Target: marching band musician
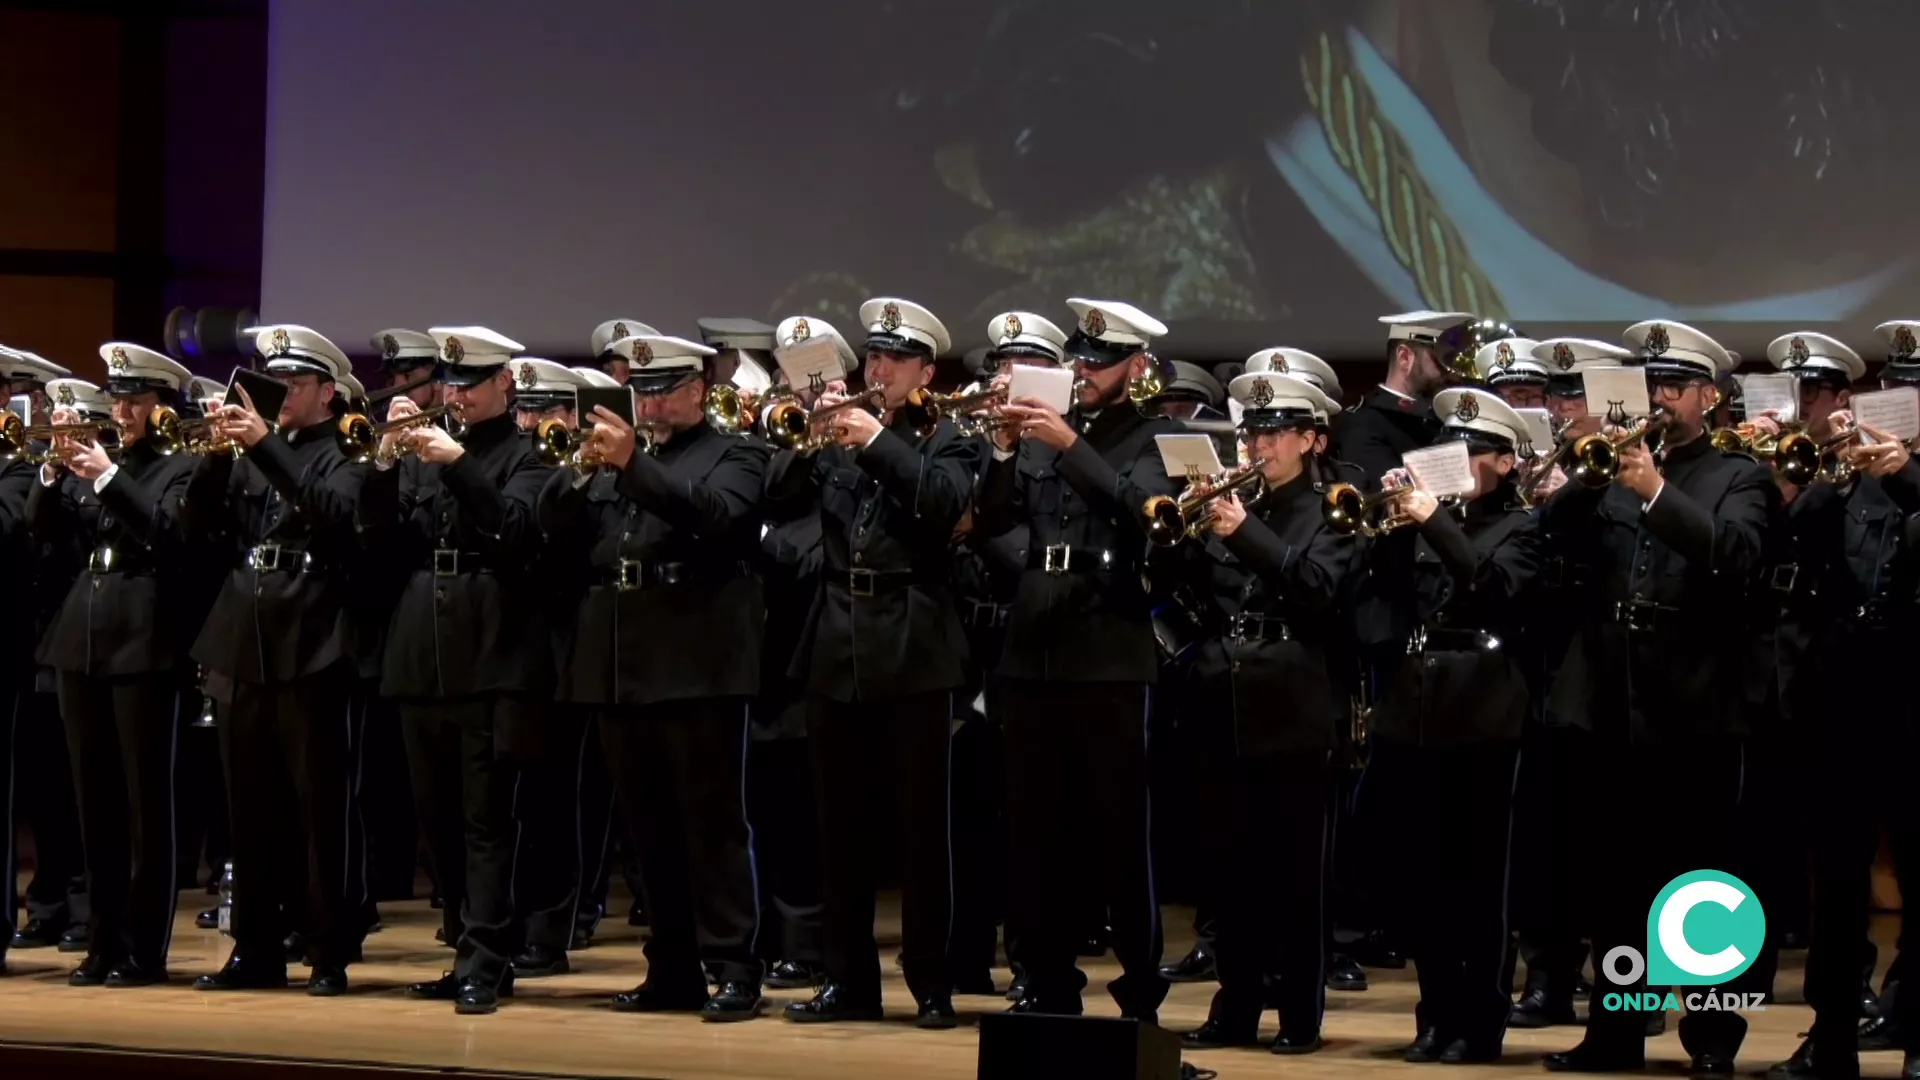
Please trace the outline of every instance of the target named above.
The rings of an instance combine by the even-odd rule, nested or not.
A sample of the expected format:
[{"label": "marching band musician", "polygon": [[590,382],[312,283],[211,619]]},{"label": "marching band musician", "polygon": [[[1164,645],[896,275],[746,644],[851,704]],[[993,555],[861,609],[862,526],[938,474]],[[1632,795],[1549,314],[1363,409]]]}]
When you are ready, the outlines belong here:
[{"label": "marching band musician", "polygon": [[1474,355],[1473,362],[1479,381],[1499,395],[1506,404],[1515,409],[1544,407],[1549,374],[1545,367],[1532,353],[1537,343],[1531,339],[1516,337],[1490,342],[1480,347]]},{"label": "marching band musician", "polygon": [[[1913,630],[1917,563],[1906,523],[1920,508],[1920,468],[1898,441],[1869,431],[1864,444],[1834,448],[1834,462],[1857,471],[1844,481],[1828,474],[1797,485],[1776,468],[1797,561],[1785,620],[1801,647],[1793,678],[1783,687],[1797,801],[1809,814],[1814,893],[1812,942],[1806,968],[1806,998],[1816,1015],[1804,1050],[1771,1075],[1799,1080],[1857,1077],[1861,971],[1870,969],[1866,919],[1870,904],[1870,878],[1882,824],[1888,827],[1903,895],[1920,896],[1920,873],[1906,839],[1918,824],[1905,796],[1906,766],[1916,753],[1911,695],[1892,680],[1860,676],[1859,657],[1896,655]],[[1852,427],[1850,389],[1867,371],[1856,352],[1825,334],[1803,331],[1781,336],[1768,345],[1768,360],[1799,380],[1801,436],[1820,446],[1841,439]],[[1914,1030],[1916,1003],[1909,994],[1894,994],[1895,1026]],[[1760,431],[1778,438],[1779,424],[1761,420]],[[1920,1058],[1909,1051],[1904,1072],[1914,1075]]]},{"label": "marching band musician", "polygon": [[[45,465],[28,499],[27,517],[36,539],[57,543],[75,537],[88,550],[87,565],[75,580],[39,649],[38,659],[56,671],[60,708],[72,762],[92,907],[88,952],[69,979],[72,986],[142,986],[163,982],[176,902],[173,768],[177,736],[177,695],[193,632],[190,576],[181,569],[186,548],[180,503],[194,463],[188,455],[171,456],[147,434],[150,419],[162,405],[171,408],[191,373],[170,358],[132,343],[111,342],[101,347],[120,443],[118,458],[109,457],[101,439],[62,434],[52,441],[55,460]],[[54,423],[79,422],[75,409],[55,408]]]},{"label": "marching band musician", "polygon": [[1525,420],[1493,391],[1455,387],[1433,399],[1444,425],[1440,440],[1465,442],[1474,486],[1457,511],[1443,509],[1432,494],[1414,487],[1396,499],[1408,524],[1372,544],[1358,621],[1378,684],[1370,728],[1377,745],[1392,748],[1395,768],[1375,781],[1402,816],[1398,855],[1387,862],[1413,876],[1393,891],[1420,983],[1415,1042],[1406,1050],[1407,1061],[1486,1062],[1499,1058],[1510,1007],[1506,979],[1508,866],[1512,802],[1522,730],[1532,717],[1532,680],[1521,648],[1543,555],[1536,522],[1509,481],[1517,447],[1529,437]]},{"label": "marching band musician", "polygon": [[[412,985],[410,997],[454,1001],[457,1013],[491,1013],[512,990],[514,821],[512,811],[518,759],[551,684],[551,654],[540,610],[541,583],[530,571],[540,546],[533,505],[549,474],[509,416],[510,358],[521,346],[482,326],[430,329],[438,346],[444,397],[463,434],[426,422],[384,433],[358,507],[358,521],[372,543],[389,545],[410,569],[387,636],[380,692],[398,702],[415,799],[444,901],[444,936],[458,949],[455,969],[438,980]],[[420,412],[410,399],[396,398],[389,408],[389,424]]]},{"label": "marching band musician", "polygon": [[[813,704],[808,720],[819,786],[827,910],[827,980],[812,1000],[787,1007],[786,1018],[803,1023],[880,1018],[880,958],[873,935],[876,819],[898,819],[905,853],[901,965],[923,1028],[951,1028],[957,1024],[948,951],[952,908],[948,791],[953,691],[965,684],[965,641],[950,591],[951,540],[971,494],[978,442],[961,438],[945,417],[923,438],[905,404],[931,381],[936,360],[952,345],[946,327],[923,306],[893,297],[864,302],[866,390],[885,396],[881,416],[853,406],[825,418],[833,444],[809,459],[790,449],[776,454],[767,477],[770,502],[818,498],[825,554],[822,583],[789,671],[806,677]],[[875,802],[890,779],[898,787],[886,813]],[[825,394],[820,407],[839,404],[839,395]]]},{"label": "marching band musician", "polygon": [[1482,322],[1470,313],[1421,311],[1381,317],[1388,330],[1388,372],[1382,383],[1364,397],[1358,406],[1341,414],[1333,429],[1329,448],[1332,458],[1359,466],[1372,483],[1399,465],[1405,452],[1429,445],[1440,427],[1430,408],[1430,399],[1470,367],[1474,351],[1483,343],[1477,332]]},{"label": "marching band musician", "polygon": [[[222,545],[229,559],[227,575],[194,646],[193,658],[221,681],[227,698],[218,730],[225,767],[234,859],[232,952],[219,972],[197,978],[194,988],[209,991],[284,987],[287,980],[284,940],[290,932],[303,931],[311,973],[306,987],[311,996],[337,996],[347,989],[346,964],[357,958],[361,937],[362,863],[349,858],[356,811],[352,798],[350,701],[354,688],[352,628],[346,602],[348,554],[358,545],[353,516],[364,469],[348,465],[334,435],[336,381],[351,363],[331,341],[304,326],[262,327],[252,340],[267,372],[287,388],[281,402],[256,404],[240,383],[244,404],[220,406],[211,416],[212,436],[237,448],[201,454],[182,502],[184,520],[194,542]],[[287,826],[297,829],[293,850],[306,891],[292,896],[278,873]]]},{"label": "marching band musician", "polygon": [[[638,395],[635,426],[600,406],[578,462],[555,471],[540,494],[539,519],[548,536],[578,535],[578,552],[593,574],[578,607],[558,688],[561,701],[593,709],[618,806],[635,841],[651,919],[646,982],[612,1000],[619,1012],[695,1011],[708,1021],[751,1020],[761,1008],[761,963],[753,950],[759,915],[743,787],[748,704],[760,685],[759,633],[766,613],[761,582],[750,573],[757,549],[766,451],[757,441],[718,432],[704,419],[705,365],[715,350],[684,339],[652,335],[619,339],[608,348],[629,361],[630,386]],[[703,964],[718,968],[718,991],[709,997]],[[641,451],[636,428],[649,429],[648,447]]]},{"label": "marching band musician", "polygon": [[385,382],[381,389],[409,386],[403,395],[420,409],[428,408],[436,403],[440,394],[440,384],[431,377],[439,356],[439,349],[431,335],[417,331],[396,328],[383,331],[372,337],[371,344],[381,359],[379,369]]},{"label": "marching band musician", "polygon": [[[34,691],[34,668],[31,658],[35,625],[33,619],[15,617],[0,634],[0,646],[6,649],[0,676],[0,709],[5,709],[0,724],[0,782],[5,782],[8,798],[0,808],[0,871],[7,879],[0,883],[0,902],[4,902],[5,923],[0,926],[0,975],[6,972],[6,956],[15,939],[14,918],[17,903],[14,844],[17,833],[16,802],[12,796],[16,773],[14,755],[20,728],[31,714],[29,701]],[[35,543],[26,526],[26,504],[37,472],[25,453],[12,452],[0,466],[0,545],[11,567],[31,570],[38,560]],[[56,899],[63,905],[66,899],[67,881],[57,882]],[[33,410],[23,409],[29,416],[9,416],[25,427]],[[0,363],[18,355],[0,347]],[[35,761],[34,768],[46,767]],[[55,885],[50,877],[45,884]]]},{"label": "marching band musician", "polygon": [[1211,902],[1219,984],[1206,1023],[1184,1039],[1195,1048],[1254,1044],[1268,994],[1266,977],[1276,976],[1280,1027],[1271,1052],[1297,1055],[1320,1049],[1328,964],[1327,897],[1339,722],[1347,710],[1347,688],[1328,661],[1339,600],[1355,561],[1356,541],[1328,527],[1311,465],[1318,417],[1338,407],[1305,378],[1265,370],[1236,376],[1228,390],[1242,408],[1239,424],[1251,467],[1259,470],[1265,494],[1247,502],[1230,493],[1211,501],[1211,535],[1201,561],[1211,578],[1207,591],[1225,613],[1225,630],[1201,645],[1192,673],[1201,697],[1191,713],[1205,730],[1205,835],[1215,849],[1205,855],[1216,877]]},{"label": "marching band musician", "polygon": [[659,336],[659,331],[644,323],[630,318],[608,320],[596,326],[590,337],[590,355],[594,357],[602,371],[621,385],[628,385],[631,361],[630,357],[613,348],[615,343],[637,336]]},{"label": "marching band musician", "polygon": [[975,533],[994,537],[1022,523],[1031,527],[1027,563],[1014,600],[998,674],[1003,681],[1011,871],[1020,884],[1008,917],[1018,930],[1027,990],[1015,1010],[1079,1015],[1085,978],[1075,967],[1085,886],[1061,852],[1093,849],[1114,949],[1125,973],[1108,988],[1127,1017],[1155,1022],[1169,985],[1157,970],[1164,944],[1151,871],[1145,735],[1150,686],[1157,677],[1158,660],[1144,571],[1144,506],[1149,497],[1176,492],[1157,451],[1155,435],[1179,431],[1176,420],[1147,416],[1128,402],[1130,385],[1159,371],[1149,346],[1167,327],[1130,304],[1072,299],[1078,323],[1066,346],[1081,383],[1073,421],[1034,400],[1011,401],[1000,412],[1010,423],[994,431],[994,459],[981,483]]},{"label": "marching band musician", "polygon": [[[1546,722],[1581,730],[1594,776],[1610,792],[1688,792],[1688,829],[1674,830],[1652,798],[1600,799],[1589,807],[1606,815],[1586,836],[1588,863],[1611,871],[1589,879],[1592,955],[1642,939],[1647,899],[1680,872],[1723,863],[1731,853],[1731,824],[1739,798],[1746,702],[1727,688],[1740,685],[1751,653],[1746,605],[1763,567],[1778,494],[1764,469],[1745,456],[1718,451],[1706,437],[1705,418],[1718,399],[1714,381],[1734,363],[1724,347],[1691,327],[1659,319],[1634,325],[1624,336],[1649,380],[1651,404],[1665,427],[1658,437],[1659,458],[1644,442],[1617,448],[1617,471],[1609,484],[1569,483],[1543,507],[1542,525],[1578,588],[1578,625],[1548,689]],[[1584,1041],[1545,1060],[1555,1071],[1622,1071],[1644,1067],[1645,1016],[1629,1010],[1590,1009]],[[1684,1016],[1679,1025],[1696,1074],[1729,1074],[1746,1022],[1733,1012],[1702,1012]],[[1645,812],[1645,821],[1622,821],[1625,812]],[[1621,992],[1642,990],[1644,977]]]}]

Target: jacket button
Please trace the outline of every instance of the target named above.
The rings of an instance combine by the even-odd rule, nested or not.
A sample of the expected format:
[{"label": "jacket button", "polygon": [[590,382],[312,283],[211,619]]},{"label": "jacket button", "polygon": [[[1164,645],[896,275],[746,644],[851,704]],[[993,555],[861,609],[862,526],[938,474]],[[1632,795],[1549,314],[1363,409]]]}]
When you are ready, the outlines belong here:
[{"label": "jacket button", "polygon": [[1237,673],[1241,670],[1241,661],[1235,660],[1231,662],[1230,668],[1232,672]]},{"label": "jacket button", "polygon": [[855,552],[852,560],[857,564],[861,564],[864,563],[864,552]]},{"label": "jacket button", "polygon": [[435,590],[435,595],[436,601],[443,602],[447,599],[445,587],[437,587]]}]

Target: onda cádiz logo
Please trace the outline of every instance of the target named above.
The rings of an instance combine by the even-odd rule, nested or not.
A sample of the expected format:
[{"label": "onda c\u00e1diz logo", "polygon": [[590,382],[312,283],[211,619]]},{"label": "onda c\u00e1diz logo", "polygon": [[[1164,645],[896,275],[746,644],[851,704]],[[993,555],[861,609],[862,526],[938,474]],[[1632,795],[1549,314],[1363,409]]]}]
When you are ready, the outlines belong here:
[{"label": "onda c\u00e1diz logo", "polygon": [[[1760,901],[1748,885],[1732,875],[1714,870],[1695,870],[1673,879],[1656,895],[1647,915],[1647,953],[1624,945],[1613,948],[1601,960],[1600,971],[1607,981],[1623,989],[1638,984],[1644,974],[1648,985],[1659,987],[1711,987],[1725,984],[1747,970],[1759,954],[1766,937],[1765,917]],[[1764,1011],[1766,994],[1707,990],[1683,994],[1686,1011]],[[1612,1011],[1679,1011],[1681,1002],[1672,991],[1605,992],[1600,1007]]]}]

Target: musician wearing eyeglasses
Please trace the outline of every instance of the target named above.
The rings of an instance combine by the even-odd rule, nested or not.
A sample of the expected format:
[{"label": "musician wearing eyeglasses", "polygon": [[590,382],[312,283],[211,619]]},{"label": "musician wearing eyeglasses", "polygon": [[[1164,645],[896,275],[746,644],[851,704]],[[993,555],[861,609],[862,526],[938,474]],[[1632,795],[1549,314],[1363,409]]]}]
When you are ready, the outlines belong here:
[{"label": "musician wearing eyeglasses", "polygon": [[[352,747],[348,717],[355,676],[351,621],[346,601],[349,554],[359,543],[353,516],[363,469],[349,465],[335,436],[336,381],[351,363],[331,341],[304,326],[269,326],[253,336],[266,372],[285,389],[281,397],[256,402],[244,382],[236,384],[240,402],[220,407],[210,415],[210,440],[188,486],[182,510],[191,536],[224,558],[223,578],[192,655],[224,688],[219,734],[232,824],[234,948],[219,972],[196,979],[197,990],[282,988],[287,982],[285,939],[294,930],[305,934],[310,995],[331,997],[347,990],[346,965],[357,956],[361,935],[362,863],[349,857],[357,811],[351,798]],[[307,879],[305,893],[292,897],[274,873],[290,846]]]},{"label": "musician wearing eyeglasses", "polygon": [[1206,523],[1193,567],[1202,574],[1214,634],[1200,645],[1192,665],[1189,722],[1200,741],[1203,857],[1212,869],[1208,879],[1219,984],[1205,1025],[1185,1037],[1188,1046],[1200,1048],[1255,1044],[1264,1007],[1276,1005],[1281,1026],[1271,1052],[1295,1055],[1319,1050],[1329,962],[1327,906],[1340,727],[1348,711],[1348,685],[1330,665],[1343,593],[1359,551],[1355,538],[1328,525],[1313,470],[1316,419],[1334,405],[1306,379],[1262,370],[1233,378],[1228,393],[1242,406],[1239,426],[1248,464],[1260,483],[1212,499],[1193,512]]},{"label": "musician wearing eyeglasses", "polygon": [[[110,457],[101,433],[67,432],[52,437],[50,460],[28,496],[27,519],[35,537],[50,544],[74,539],[87,550],[87,566],[75,579],[39,648],[38,659],[55,670],[78,802],[92,909],[88,953],[68,981],[75,986],[139,986],[164,982],[176,900],[174,777],[178,694],[194,631],[194,581],[184,567],[189,551],[180,505],[194,463],[188,455],[169,456],[149,432],[149,421],[162,406],[171,408],[191,373],[159,352],[115,341],[101,347],[120,450]],[[56,407],[54,424],[79,422],[75,409]]]},{"label": "musician wearing eyeglasses", "polygon": [[1358,465],[1374,485],[1389,470],[1397,469],[1404,453],[1430,444],[1439,427],[1430,408],[1431,397],[1455,382],[1475,381],[1474,355],[1481,346],[1495,340],[1514,336],[1511,329],[1470,314],[1423,311],[1381,317],[1388,333],[1388,371],[1383,381],[1354,408],[1340,415],[1334,423],[1329,451],[1334,459]]},{"label": "musician wearing eyeglasses", "polygon": [[[415,800],[445,906],[443,931],[457,951],[456,968],[441,979],[409,987],[415,998],[453,1001],[459,1013],[489,1013],[512,991],[514,822],[512,809],[518,762],[551,694],[553,659],[541,600],[545,587],[533,572],[541,545],[534,504],[550,473],[518,430],[509,410],[513,374],[508,362],[520,345],[484,327],[441,327],[430,330],[440,349],[439,377],[459,438],[438,423],[409,423],[383,434],[356,513],[368,545],[393,552],[409,569],[387,636],[381,691],[398,703]],[[398,397],[389,408],[389,425],[420,414],[413,401]]]},{"label": "musician wearing eyeglasses", "polygon": [[1357,618],[1378,686],[1369,731],[1379,750],[1390,752],[1394,767],[1370,779],[1371,794],[1394,809],[1399,850],[1386,863],[1406,879],[1384,892],[1397,899],[1397,918],[1420,978],[1415,1042],[1404,1052],[1408,1061],[1485,1062],[1499,1058],[1510,1007],[1505,968],[1512,805],[1520,740],[1533,711],[1527,636],[1543,554],[1537,524],[1510,481],[1517,446],[1528,438],[1525,418],[1487,389],[1444,390],[1433,401],[1444,427],[1436,445],[1462,444],[1473,487],[1450,508],[1400,475],[1388,478],[1399,495],[1394,528],[1371,545]]},{"label": "musician wearing eyeglasses", "polygon": [[[1707,438],[1705,419],[1717,401],[1716,379],[1735,364],[1725,348],[1690,326],[1651,320],[1629,328],[1624,337],[1649,383],[1655,447],[1648,446],[1645,426],[1606,432],[1612,448],[1576,460],[1575,477],[1543,507],[1542,524],[1577,588],[1578,622],[1544,705],[1548,724],[1581,730],[1594,776],[1608,791],[1684,793],[1686,828],[1673,828],[1668,805],[1658,798],[1601,799],[1585,844],[1589,866],[1607,869],[1588,878],[1593,955],[1644,940],[1646,900],[1680,872],[1730,863],[1749,705],[1737,688],[1749,677],[1758,593],[1779,498],[1766,469],[1742,454],[1721,451]],[[1629,1010],[1590,1010],[1585,1039],[1575,1049],[1548,1057],[1549,1069],[1572,1071],[1635,1069],[1644,1064],[1645,1017]],[[1746,1026],[1736,1013],[1690,1013],[1680,1022],[1681,1036],[1697,1070],[1728,1071]]]},{"label": "musician wearing eyeglasses", "polygon": [[[1805,1047],[1776,1072],[1803,1079],[1857,1075],[1862,970],[1871,965],[1867,932],[1871,873],[1883,824],[1895,836],[1920,825],[1905,795],[1916,750],[1911,696],[1899,682],[1861,671],[1861,657],[1897,655],[1919,622],[1913,600],[1920,570],[1908,533],[1910,516],[1920,511],[1920,468],[1899,441],[1854,422],[1851,387],[1866,376],[1866,364],[1851,348],[1825,334],[1800,330],[1773,340],[1766,355],[1776,368],[1795,377],[1800,395],[1794,434],[1785,434],[1775,418],[1761,421],[1755,434],[1785,498],[1795,560],[1774,584],[1790,592],[1780,627],[1785,726],[1781,750],[1792,773],[1782,776],[1806,814],[1814,888],[1812,949],[1808,958],[1806,996],[1816,1015]],[[1901,994],[1891,996],[1895,1025],[1919,1031],[1920,1012]],[[1920,868],[1896,856],[1895,868],[1906,893],[1920,896]]]},{"label": "musician wearing eyeglasses", "polygon": [[[604,406],[597,409],[585,449],[588,468],[572,463],[556,471],[539,496],[540,525],[548,537],[569,543],[569,559],[591,568],[589,582],[571,617],[570,654],[560,671],[559,700],[593,711],[618,810],[634,840],[652,921],[646,982],[612,1000],[619,1012],[694,1012],[711,1021],[748,1020],[759,1014],[762,968],[754,949],[758,910],[742,786],[750,699],[759,691],[764,591],[752,568],[758,544],[767,449],[755,440],[718,431],[705,421],[706,365],[715,350],[677,337],[645,336],[617,340],[608,349],[628,359],[637,423],[656,433],[654,445],[643,450],[633,425]],[[717,970],[718,991],[709,997],[704,966]]]},{"label": "musician wearing eyeglasses", "polygon": [[[1163,372],[1149,348],[1167,327],[1130,304],[1073,298],[1078,324],[1065,346],[1081,383],[1072,420],[1034,399],[1015,400],[1003,407],[974,520],[978,535],[994,537],[1022,523],[1030,528],[1027,561],[1012,606],[998,675],[1002,681],[1008,777],[1008,823],[1014,892],[1009,918],[1017,928],[1028,987],[1016,1010],[1078,1015],[1086,977],[1075,967],[1087,903],[1105,904],[1123,974],[1108,989],[1128,1017],[1153,1020],[1168,988],[1157,969],[1164,944],[1150,871],[1145,737],[1150,690],[1160,668],[1144,574],[1144,505],[1152,496],[1176,493],[1153,438],[1179,430],[1177,422],[1137,408]],[[1102,875],[1092,884],[1062,852],[1092,850]]]},{"label": "musician wearing eyeglasses", "polygon": [[[951,1028],[957,1024],[948,951],[952,906],[947,778],[955,691],[965,683],[966,644],[951,592],[951,540],[970,499],[979,446],[942,417],[929,431],[909,400],[931,382],[935,361],[952,346],[947,329],[926,307],[901,298],[874,298],[863,304],[866,393],[879,402],[878,414],[858,405],[836,409],[808,424],[832,443],[817,452],[789,449],[775,453],[767,478],[771,515],[782,518],[790,505],[818,502],[824,550],[821,583],[789,671],[806,682],[810,699],[809,730],[819,783],[827,924],[826,981],[812,1000],[789,1005],[784,1015],[795,1022],[874,1020],[881,1016],[881,971],[873,924],[880,823],[897,821],[904,879],[901,964],[922,1027]],[[829,393],[818,402],[822,411],[841,403]]]}]

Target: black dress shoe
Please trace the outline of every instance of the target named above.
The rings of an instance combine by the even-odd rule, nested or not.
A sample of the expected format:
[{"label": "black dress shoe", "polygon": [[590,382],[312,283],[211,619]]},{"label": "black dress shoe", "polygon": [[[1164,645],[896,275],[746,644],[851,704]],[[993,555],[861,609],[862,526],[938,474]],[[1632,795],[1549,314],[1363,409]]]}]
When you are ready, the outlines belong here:
[{"label": "black dress shoe", "polygon": [[217,930],[219,926],[219,910],[218,906],[201,911],[196,914],[194,921],[196,928],[203,930]]},{"label": "black dress shoe", "polygon": [[1499,1041],[1482,1043],[1462,1038],[1452,1040],[1441,1053],[1439,1060],[1445,1064],[1483,1064],[1499,1061],[1503,1047]]},{"label": "black dress shoe", "polygon": [[1191,1049],[1214,1049],[1257,1045],[1259,1040],[1257,1018],[1252,1022],[1232,1022],[1210,1017],[1201,1027],[1182,1035],[1182,1046]]},{"label": "black dress shoe", "polygon": [[1735,1061],[1733,1056],[1718,1052],[1704,1052],[1692,1056],[1688,1072],[1690,1076],[1720,1078],[1733,1076],[1735,1072]]},{"label": "black dress shoe", "polygon": [[1576,1001],[1586,1000],[1591,996],[1592,984],[1582,975],[1576,975],[1573,996]]},{"label": "black dress shoe", "polygon": [[13,933],[11,940],[11,947],[17,949],[31,949],[52,947],[57,945],[66,928],[66,924],[33,917],[19,930]]},{"label": "black dress shoe", "polygon": [[557,952],[545,946],[531,945],[510,961],[516,976],[522,978],[540,978],[566,974],[571,970],[568,956],[563,952]]},{"label": "black dress shoe", "polygon": [[592,947],[594,932],[592,928],[576,926],[571,935],[568,948],[570,952],[577,951],[582,951]]},{"label": "black dress shoe", "polygon": [[631,991],[615,994],[611,1000],[611,1008],[616,1012],[700,1012],[708,1004],[709,998],[704,988],[688,988],[682,991],[670,991],[654,983],[649,979]]},{"label": "black dress shoe", "polygon": [[192,985],[196,991],[210,992],[215,991],[283,989],[287,984],[287,973],[284,966],[270,962],[256,964],[248,962],[235,955],[230,957],[219,971],[196,978]]},{"label": "black dress shoe", "polygon": [[728,981],[722,983],[716,993],[699,1009],[701,1020],[708,1022],[725,1023],[749,1020],[759,1017],[764,1000],[758,985],[748,982]]},{"label": "black dress shoe", "polygon": [[1813,1038],[1804,1038],[1788,1060],[1771,1065],[1766,1072],[1767,1080],[1859,1080],[1859,1065],[1857,1054],[1848,1059],[1846,1055],[1818,1049]]},{"label": "black dress shoe", "polygon": [[881,1020],[884,1014],[879,1002],[857,1002],[849,1000],[841,986],[828,980],[810,1001],[788,1004],[783,1014],[787,1020],[798,1023],[848,1022],[853,1021],[872,1022]]},{"label": "black dress shoe", "polygon": [[104,985],[112,965],[105,957],[99,954],[89,953],[69,976],[69,985],[77,987],[91,987]]},{"label": "black dress shoe", "polygon": [[1899,1031],[1890,1014],[1891,1010],[1886,1010],[1888,1015],[1878,1016],[1862,1024],[1858,1032],[1858,1049],[1860,1053],[1893,1051],[1901,1048],[1901,1039]]},{"label": "black dress shoe", "polygon": [[309,996],[318,997],[330,997],[343,995],[348,990],[348,977],[343,966],[328,964],[320,964],[313,967],[307,982],[306,991]]},{"label": "black dress shoe", "polygon": [[1584,1041],[1570,1050],[1551,1054],[1543,1059],[1543,1064],[1548,1071],[1598,1073],[1640,1071],[1645,1068],[1644,1049],[1637,1047],[1626,1050],[1603,1050]]},{"label": "black dress shoe", "polygon": [[1511,1009],[1508,1023],[1511,1028],[1537,1029],[1560,1025],[1571,1025],[1578,1022],[1571,997],[1562,997],[1550,994],[1544,988],[1534,988],[1525,992],[1521,998]]},{"label": "black dress shoe", "polygon": [[915,1027],[932,1030],[947,1030],[957,1028],[959,1020],[950,998],[934,998],[920,1004],[915,1021]]},{"label": "black dress shoe", "polygon": [[1179,983],[1216,981],[1217,977],[1217,963],[1214,954],[1202,945],[1197,944],[1177,962],[1161,966],[1158,973],[1169,982]]},{"label": "black dress shoe", "polygon": [[817,986],[823,980],[823,974],[817,966],[804,961],[784,960],[772,966],[764,980],[764,985],[770,988],[786,990]]},{"label": "black dress shoe", "polygon": [[1083,1014],[1083,1003],[1079,997],[1064,997],[1056,1000],[1052,1000],[1026,993],[1005,1011],[1015,1014],[1078,1016]]},{"label": "black dress shoe", "polygon": [[84,923],[70,926],[61,936],[57,950],[64,953],[83,953],[88,951],[90,947],[90,935],[89,928]]},{"label": "black dress shoe", "polygon": [[448,972],[436,980],[411,984],[406,991],[407,997],[417,1000],[454,1000],[458,995],[461,981],[454,973]]},{"label": "black dress shoe", "polygon": [[444,925],[436,929],[434,936],[435,942],[442,945],[448,945],[448,940],[446,930]]},{"label": "black dress shoe", "polygon": [[1347,945],[1344,951],[1363,967],[1395,970],[1404,969],[1407,963],[1406,958],[1383,932],[1375,931]]},{"label": "black dress shoe", "polygon": [[437,892],[430,894],[430,909],[435,910],[444,910],[444,898]]},{"label": "black dress shoe", "polygon": [[104,985],[111,988],[125,988],[144,987],[165,984],[169,979],[163,965],[144,965],[128,959],[122,961],[107,972]]},{"label": "black dress shoe", "polygon": [[1402,1050],[1402,1059],[1410,1063],[1428,1063],[1437,1062],[1446,1047],[1441,1041],[1437,1027],[1430,1027],[1421,1030],[1414,1041]]},{"label": "black dress shoe", "polygon": [[1368,979],[1363,969],[1349,957],[1336,953],[1328,967],[1327,980],[1327,988],[1334,991],[1353,992],[1366,991],[1369,985]]},{"label": "black dress shoe", "polygon": [[1110,935],[1110,930],[1090,935],[1079,946],[1078,955],[1083,958],[1096,958],[1104,956],[1107,952]]},{"label": "black dress shoe", "polygon": [[1920,1055],[1909,1053],[1904,1057],[1901,1075],[1901,1080],[1920,1080]]},{"label": "black dress shoe", "polygon": [[1017,971],[1013,973],[1011,982],[1005,996],[1008,1001],[1017,1001],[1025,997],[1028,984],[1028,977],[1024,971]]},{"label": "black dress shoe", "polygon": [[647,914],[637,902],[630,908],[627,919],[628,925],[635,927],[650,927],[650,920]]},{"label": "black dress shoe", "polygon": [[1123,1006],[1121,1012],[1122,1018],[1144,1024],[1155,1026],[1159,1026],[1159,1017],[1157,1008],[1137,1009]]},{"label": "black dress shoe", "polygon": [[511,982],[506,982],[497,987],[493,983],[474,976],[469,976],[460,981],[454,1001],[454,1010],[457,1015],[488,1015],[497,1011],[500,997],[511,996]]},{"label": "black dress shoe", "polygon": [[296,931],[288,934],[282,943],[287,963],[292,964],[305,964],[307,959],[307,944],[303,933]]},{"label": "black dress shoe", "polygon": [[1323,1048],[1325,1044],[1318,1030],[1291,1031],[1283,1027],[1270,1047],[1270,1052],[1277,1055],[1300,1055],[1313,1053]]}]

